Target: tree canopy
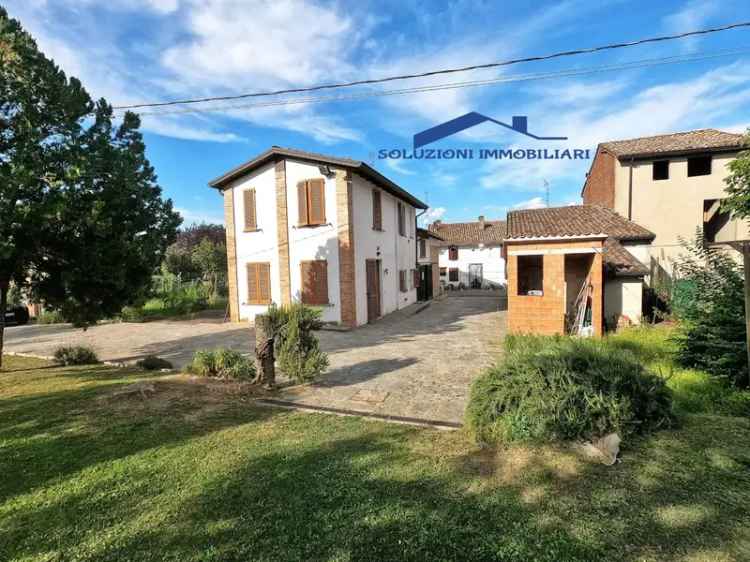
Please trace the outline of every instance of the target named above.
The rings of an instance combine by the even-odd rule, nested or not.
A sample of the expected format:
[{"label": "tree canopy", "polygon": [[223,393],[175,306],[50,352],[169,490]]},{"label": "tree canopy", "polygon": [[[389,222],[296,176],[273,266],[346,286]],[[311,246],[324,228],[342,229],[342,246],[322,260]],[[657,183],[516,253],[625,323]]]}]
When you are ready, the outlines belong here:
[{"label": "tree canopy", "polygon": [[[164,199],[153,168],[147,159],[138,116],[127,112],[121,120],[115,120],[111,106],[104,99],[94,102],[77,78],[69,77],[39,50],[33,38],[0,7],[0,311],[4,310],[8,288],[11,281],[33,298],[41,300],[49,307],[60,310],[77,325],[86,326],[103,317],[115,313],[132,301],[149,282],[154,269],[161,263],[167,246],[174,241],[181,219],[169,199]],[[4,316],[0,314],[0,354]]]}]

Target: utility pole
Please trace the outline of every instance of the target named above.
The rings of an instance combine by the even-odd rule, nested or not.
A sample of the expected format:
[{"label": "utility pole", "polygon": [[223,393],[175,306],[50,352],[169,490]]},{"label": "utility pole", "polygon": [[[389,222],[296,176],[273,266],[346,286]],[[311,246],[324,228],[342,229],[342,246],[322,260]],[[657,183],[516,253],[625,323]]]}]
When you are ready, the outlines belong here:
[{"label": "utility pole", "polygon": [[550,208],[550,186],[549,182],[545,179],[543,181],[544,183],[546,195],[546,206]]}]

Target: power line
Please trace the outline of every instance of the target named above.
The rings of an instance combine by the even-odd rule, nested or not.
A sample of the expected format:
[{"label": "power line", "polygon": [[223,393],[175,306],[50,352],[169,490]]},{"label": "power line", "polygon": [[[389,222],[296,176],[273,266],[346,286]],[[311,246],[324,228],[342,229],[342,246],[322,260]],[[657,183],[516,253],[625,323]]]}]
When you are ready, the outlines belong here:
[{"label": "power line", "polygon": [[645,38],[627,42],[610,44],[587,48],[564,51],[543,55],[532,56],[490,63],[430,71],[419,73],[398,75],[389,77],[319,85],[310,87],[304,87],[262,92],[257,92],[226,96],[216,96],[210,97],[115,106],[114,109],[134,109],[146,107],[154,107],[193,104],[214,101],[226,101],[240,99],[317,91],[383,83],[393,81],[428,77],[439,75],[502,67],[529,62],[535,62],[636,46],[645,44],[669,41],[690,37],[715,33],[739,28],[750,27],[750,22],[738,22],[723,26],[669,35]]},{"label": "power line", "polygon": [[343,96],[324,96],[276,100],[267,102],[217,105],[202,107],[193,107],[170,110],[160,110],[140,112],[139,116],[184,114],[191,113],[206,113],[239,109],[258,108],[342,101],[354,101],[368,98],[465,88],[504,83],[550,79],[562,77],[580,76],[613,71],[643,68],[653,66],[693,62],[728,56],[750,53],[749,48],[735,50],[719,51],[711,53],[679,55],[649,59],[644,59],[612,65],[565,70],[554,72],[509,76],[492,79],[447,83],[399,89],[371,91]]}]

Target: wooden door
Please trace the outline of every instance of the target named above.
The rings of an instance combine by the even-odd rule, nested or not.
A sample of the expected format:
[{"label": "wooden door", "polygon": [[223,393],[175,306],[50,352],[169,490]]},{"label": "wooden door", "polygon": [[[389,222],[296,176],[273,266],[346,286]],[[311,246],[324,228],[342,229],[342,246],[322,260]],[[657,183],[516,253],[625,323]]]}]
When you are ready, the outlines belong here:
[{"label": "wooden door", "polygon": [[367,304],[368,322],[372,322],[381,316],[381,311],[380,269],[380,260],[368,259],[366,262],[366,286]]},{"label": "wooden door", "polygon": [[417,292],[419,302],[420,301],[427,301],[433,299],[432,274],[432,265],[421,265],[419,268],[420,283]]}]

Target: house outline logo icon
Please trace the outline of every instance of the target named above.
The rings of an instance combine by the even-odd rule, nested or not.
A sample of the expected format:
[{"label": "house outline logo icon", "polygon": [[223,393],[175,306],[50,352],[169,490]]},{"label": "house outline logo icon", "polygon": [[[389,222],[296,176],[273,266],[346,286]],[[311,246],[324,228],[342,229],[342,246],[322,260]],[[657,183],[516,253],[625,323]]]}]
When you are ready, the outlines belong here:
[{"label": "house outline logo icon", "polygon": [[413,150],[417,149],[485,122],[491,122],[536,140],[550,141],[567,140],[569,137],[561,136],[542,136],[533,134],[528,131],[528,117],[523,115],[513,116],[511,125],[476,112],[470,112],[461,116],[436,126],[417,133],[413,137]]}]

